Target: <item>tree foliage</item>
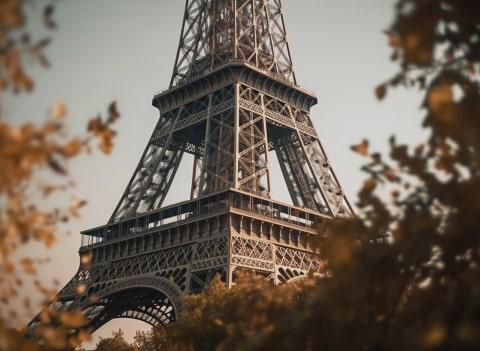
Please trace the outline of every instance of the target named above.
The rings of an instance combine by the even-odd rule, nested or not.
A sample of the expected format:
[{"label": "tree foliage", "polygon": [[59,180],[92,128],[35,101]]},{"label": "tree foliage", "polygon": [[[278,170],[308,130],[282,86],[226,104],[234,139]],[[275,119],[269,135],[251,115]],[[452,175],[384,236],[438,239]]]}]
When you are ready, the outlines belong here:
[{"label": "tree foliage", "polygon": [[[275,287],[263,278],[249,275],[242,275],[236,287],[229,290],[217,277],[210,285],[204,293],[185,297],[186,307],[182,318],[170,326],[160,328],[148,333],[137,333],[134,344],[137,350],[146,351],[151,351],[160,349],[184,351],[189,350],[236,350],[241,344],[244,349],[255,349],[263,344],[271,349],[275,349],[276,345],[270,337],[283,331],[291,333],[291,324],[296,322],[289,318],[297,313],[293,311],[306,301],[301,297],[305,295],[307,289],[306,285],[299,286],[294,284]],[[294,350],[304,349],[305,344],[294,344],[299,340],[282,338],[283,347]]]},{"label": "tree foliage", "polygon": [[[111,152],[115,135],[112,125],[119,116],[115,102],[111,103],[105,119],[100,116],[92,118],[84,135],[71,137],[66,123],[67,107],[61,102],[55,102],[49,110],[46,122],[39,126],[32,123],[17,125],[7,122],[6,116],[0,115],[0,351],[35,350],[37,346],[25,339],[23,333],[12,329],[18,322],[18,304],[11,301],[21,299],[28,310],[40,308],[32,305],[30,298],[31,291],[23,297],[21,293],[27,279],[36,286],[38,294],[44,297],[46,305],[54,301],[56,291],[36,280],[37,266],[43,260],[34,260],[30,257],[18,257],[18,246],[31,242],[37,242],[49,247],[55,244],[62,225],[79,215],[79,211],[87,202],[73,196],[72,189],[74,184],[68,174],[68,161],[83,154],[92,153],[92,144],[97,143],[100,150],[107,154]],[[50,65],[44,51],[51,41],[49,37],[35,39],[26,29],[27,18],[38,15],[38,9],[31,0],[6,0],[0,2],[0,96],[9,93],[14,95],[34,91],[34,80],[27,71],[34,62],[46,67]],[[40,318],[46,325],[36,331],[46,348],[59,349],[78,345],[89,335],[83,332],[72,336],[69,331],[85,324],[85,319],[79,311],[63,312],[57,311],[50,305],[41,312]],[[46,201],[55,193],[68,193],[72,198],[71,202],[63,207],[49,208]],[[55,7],[48,1],[42,12],[42,20],[47,29],[56,29],[56,23],[53,18]],[[3,112],[3,101],[0,101],[0,108]]]},{"label": "tree foliage", "polygon": [[103,338],[97,343],[96,347],[96,351],[135,351],[134,347],[127,342],[124,338],[123,332],[120,330],[112,333],[112,337],[108,338]]}]

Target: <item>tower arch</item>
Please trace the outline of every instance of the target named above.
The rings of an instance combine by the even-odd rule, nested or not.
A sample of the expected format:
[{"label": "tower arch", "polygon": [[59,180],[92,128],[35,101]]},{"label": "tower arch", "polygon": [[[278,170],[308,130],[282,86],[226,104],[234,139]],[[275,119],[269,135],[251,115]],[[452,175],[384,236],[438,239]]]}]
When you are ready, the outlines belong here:
[{"label": "tower arch", "polygon": [[182,293],[179,287],[169,280],[162,277],[154,276],[146,276],[142,277],[133,277],[113,284],[99,291],[93,296],[84,299],[79,303],[78,308],[82,310],[89,323],[89,327],[92,332],[98,329],[113,319],[122,318],[129,318],[139,320],[147,323],[154,327],[159,327],[170,323],[176,320],[181,313],[182,307],[181,297]]}]

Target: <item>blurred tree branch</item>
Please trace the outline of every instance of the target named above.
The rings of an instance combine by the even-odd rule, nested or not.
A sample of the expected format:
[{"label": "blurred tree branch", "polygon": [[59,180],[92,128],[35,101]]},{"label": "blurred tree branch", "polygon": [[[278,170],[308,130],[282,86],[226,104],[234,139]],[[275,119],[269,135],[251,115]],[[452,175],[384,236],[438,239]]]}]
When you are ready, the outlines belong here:
[{"label": "blurred tree branch", "polygon": [[[25,256],[17,262],[14,257],[20,245],[35,241],[49,247],[55,244],[61,225],[78,216],[80,208],[87,202],[74,198],[71,203],[63,208],[48,209],[44,202],[51,194],[69,192],[74,184],[68,177],[68,161],[81,155],[90,153],[94,142],[104,154],[111,153],[116,132],[111,128],[119,116],[115,101],[109,105],[106,119],[99,115],[90,120],[85,135],[71,136],[68,131],[66,118],[67,108],[62,102],[56,102],[51,108],[46,122],[39,127],[30,122],[17,126],[8,123],[0,118],[0,311],[0,350],[33,350],[37,347],[24,339],[23,335],[12,329],[18,314],[10,302],[19,296],[24,283],[24,276],[32,276],[32,281],[37,273],[37,265],[42,262]],[[28,19],[38,13],[38,2],[27,0],[5,0],[0,2],[0,94],[7,92],[16,94],[33,92],[34,80],[27,70],[33,62],[45,67],[50,65],[44,51],[51,41],[49,37],[34,41],[26,26]],[[83,315],[77,311],[59,312],[50,307],[41,312],[43,322],[55,321],[56,327],[49,327],[38,331],[45,347],[56,349],[78,346],[87,334],[70,335],[69,330],[84,324]],[[43,23],[48,30],[56,29],[57,25],[53,17],[55,8],[53,2],[47,2],[41,13]],[[35,285],[48,303],[54,299],[56,293],[35,279]],[[31,305],[30,297],[25,297],[24,304],[28,309]]]}]

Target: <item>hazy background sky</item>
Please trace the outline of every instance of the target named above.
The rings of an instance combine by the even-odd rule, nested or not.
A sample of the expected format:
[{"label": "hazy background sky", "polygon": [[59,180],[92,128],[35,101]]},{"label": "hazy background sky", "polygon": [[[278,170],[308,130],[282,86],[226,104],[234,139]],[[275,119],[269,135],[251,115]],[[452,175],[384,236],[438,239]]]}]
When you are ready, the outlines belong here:
[{"label": "hazy background sky", "polygon": [[[73,133],[82,134],[89,118],[99,112],[104,113],[109,102],[116,99],[122,116],[115,127],[119,132],[113,154],[108,157],[96,154],[71,163],[74,178],[77,182],[76,193],[90,202],[82,212],[82,218],[68,226],[73,235],[62,237],[58,245],[48,251],[41,246],[29,247],[22,254],[38,254],[51,256],[51,262],[40,269],[40,276],[46,283],[57,277],[64,285],[75,273],[78,266],[79,231],[106,223],[122,193],[158,120],[158,112],[150,105],[154,94],[168,86],[174,62],[184,10],[184,0],[66,0],[58,2],[56,16],[59,27],[53,34],[53,41],[47,52],[52,64],[50,69],[33,68],[36,85],[35,94],[6,99],[4,114],[10,122],[43,121],[52,103],[60,99],[68,106],[70,127]],[[390,53],[383,30],[387,28],[393,17],[393,0],[284,0],[283,5],[288,36],[298,83],[318,94],[319,104],[312,110],[312,119],[346,193],[353,203],[364,176],[359,170],[363,160],[349,150],[349,146],[365,138],[370,139],[373,149],[386,151],[387,137],[395,132],[402,141],[414,141],[420,138],[420,96],[414,92],[399,89],[389,94],[385,102],[379,103],[373,95],[374,87],[396,71],[396,65],[389,61]],[[187,199],[189,195],[191,176],[191,158],[187,157],[182,164],[167,200],[166,204]],[[116,320],[106,325],[95,334],[107,336],[120,327],[130,336],[139,328],[147,328],[145,323],[127,320]],[[273,173],[274,195],[278,200],[289,201],[287,192],[276,164]]]}]

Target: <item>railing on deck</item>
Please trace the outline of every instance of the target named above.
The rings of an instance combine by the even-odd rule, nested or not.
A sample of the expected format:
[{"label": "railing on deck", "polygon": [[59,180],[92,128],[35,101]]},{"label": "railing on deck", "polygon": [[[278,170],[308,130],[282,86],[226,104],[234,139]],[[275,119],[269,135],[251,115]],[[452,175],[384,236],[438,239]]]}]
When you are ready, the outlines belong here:
[{"label": "railing on deck", "polygon": [[81,249],[86,249],[100,244],[104,242],[109,241],[175,226],[182,222],[200,218],[206,215],[213,215],[235,209],[244,211],[275,220],[286,222],[302,227],[310,228],[317,222],[323,221],[327,216],[308,210],[285,204],[252,194],[233,190],[223,192],[192,200],[144,214],[134,218],[92,229],[82,232],[81,239]]},{"label": "railing on deck", "polygon": [[[233,64],[242,65],[249,67],[265,74],[266,75],[271,77],[290,87],[303,90],[312,95],[315,95],[313,91],[305,88],[302,88],[297,84],[287,79],[284,75],[261,68],[253,65],[249,63],[243,59],[231,59],[226,62],[206,69],[201,71],[201,72],[190,77],[179,80],[176,84],[171,87],[166,88],[158,92],[155,96],[159,96],[170,90],[184,86],[190,83],[198,80],[222,68]],[[186,70],[192,67],[188,66],[183,69]]]}]

